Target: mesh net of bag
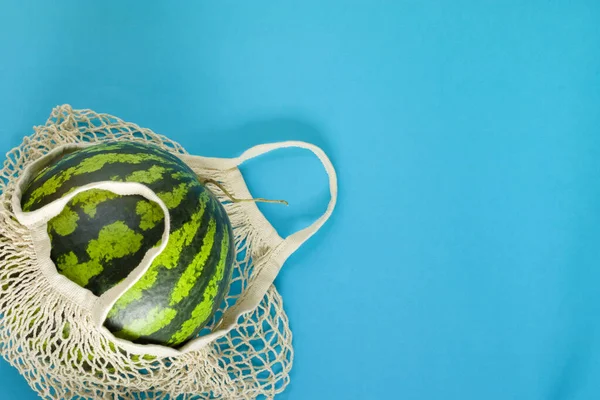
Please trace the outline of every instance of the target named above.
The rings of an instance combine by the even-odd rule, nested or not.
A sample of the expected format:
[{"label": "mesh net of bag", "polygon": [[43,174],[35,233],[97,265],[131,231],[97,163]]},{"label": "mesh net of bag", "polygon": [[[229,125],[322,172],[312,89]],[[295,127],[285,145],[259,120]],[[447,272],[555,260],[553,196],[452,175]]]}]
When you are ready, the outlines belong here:
[{"label": "mesh net of bag", "polygon": [[[159,357],[132,351],[118,346],[96,328],[88,312],[55,291],[38,267],[38,262],[29,229],[16,220],[11,203],[17,181],[26,166],[59,146],[75,143],[95,143],[126,140],[151,143],[178,155],[188,154],[179,144],[149,130],[107,114],[101,114],[88,110],[75,110],[66,104],[54,109],[44,126],[34,127],[35,134],[24,138],[23,143],[8,153],[0,178],[0,354],[23,375],[29,384],[42,398],[55,399],[149,398],[154,399],[241,399],[272,398],[287,387],[293,359],[292,336],[280,294],[272,284],[257,308],[238,319],[236,326],[225,336],[200,349],[171,357]],[[242,297],[271,249],[244,213],[220,194],[216,193],[224,205],[233,226],[237,254],[230,291],[220,309],[200,336],[218,326],[221,316]],[[204,177],[220,181],[228,189],[226,180],[219,170],[196,168],[196,172]]]}]

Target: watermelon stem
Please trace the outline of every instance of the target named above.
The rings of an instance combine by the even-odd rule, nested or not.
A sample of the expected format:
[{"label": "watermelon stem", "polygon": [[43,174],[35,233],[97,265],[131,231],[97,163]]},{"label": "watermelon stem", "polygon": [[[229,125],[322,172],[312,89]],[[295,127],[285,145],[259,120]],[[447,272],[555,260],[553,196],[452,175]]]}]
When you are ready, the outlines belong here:
[{"label": "watermelon stem", "polygon": [[206,179],[202,180],[203,185],[210,184],[217,186],[233,203],[250,202],[256,202],[271,203],[282,204],[287,206],[290,204],[285,200],[275,200],[262,198],[244,199],[239,199],[234,197],[223,185],[216,181],[212,179]]}]

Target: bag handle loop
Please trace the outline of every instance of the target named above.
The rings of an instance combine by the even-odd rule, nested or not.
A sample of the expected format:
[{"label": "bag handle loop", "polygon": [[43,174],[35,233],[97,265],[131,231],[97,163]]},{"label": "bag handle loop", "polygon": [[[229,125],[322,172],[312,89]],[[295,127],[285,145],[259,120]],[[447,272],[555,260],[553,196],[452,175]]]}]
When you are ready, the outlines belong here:
[{"label": "bag handle loop", "polygon": [[[301,148],[309,150],[317,156],[323,165],[329,177],[330,200],[326,210],[313,224],[292,234],[278,243],[267,260],[261,261],[265,263],[261,268],[256,270],[256,274],[247,290],[238,301],[223,317],[221,324],[223,331],[229,331],[234,327],[239,317],[254,310],[260,303],[273,283],[287,258],[293,253],[322,227],[332,214],[337,202],[337,176],[334,168],[330,160],[322,149],[314,145],[299,141],[287,141],[260,145],[250,148],[237,158],[227,160],[222,166],[226,166],[231,163],[236,167],[251,159],[278,149],[291,148]],[[248,207],[256,207],[256,204],[249,204]]]},{"label": "bag handle loop", "polygon": [[337,175],[332,163],[323,150],[317,146],[312,144],[300,141],[286,141],[273,143],[257,145],[247,150],[235,160],[238,166],[249,160],[278,149],[293,148],[300,148],[309,150],[318,157],[328,175],[329,182],[330,200],[325,211],[314,223],[307,227],[292,234],[285,239],[278,252],[277,259],[281,264],[324,225],[331,216],[335,208],[337,201],[338,184]]}]

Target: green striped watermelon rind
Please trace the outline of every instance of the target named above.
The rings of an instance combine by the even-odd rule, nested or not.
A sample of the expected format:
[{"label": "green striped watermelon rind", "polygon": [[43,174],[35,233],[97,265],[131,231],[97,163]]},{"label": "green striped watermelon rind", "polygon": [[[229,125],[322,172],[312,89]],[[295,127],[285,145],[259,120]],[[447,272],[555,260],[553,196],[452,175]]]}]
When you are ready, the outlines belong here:
[{"label": "green striped watermelon rind", "polygon": [[[76,158],[77,150],[81,149],[85,149],[91,147],[95,147],[95,144],[85,145],[72,145],[66,146],[51,153],[48,157],[38,160],[36,167],[44,170],[40,174],[41,178],[45,175],[49,175],[52,171],[53,167],[51,166],[53,162],[57,160],[61,156],[58,154],[63,154],[62,160],[67,160]],[[66,223],[58,224],[51,224],[49,231],[54,235],[59,234],[69,234],[72,227],[69,227],[68,218],[65,218]],[[230,242],[227,247],[231,249],[226,257],[232,258],[234,251],[232,230],[229,224],[229,235],[224,235],[222,240]],[[188,330],[183,330],[184,334],[175,335],[180,343],[184,341],[189,340],[193,338],[195,334],[190,336],[189,333],[191,331],[188,327]],[[32,201],[33,196],[29,196],[28,198],[24,198],[25,205],[25,209],[29,210],[36,201]],[[180,301],[185,298],[185,294],[176,294],[180,292],[174,292],[171,300],[175,302]],[[221,217],[226,218],[226,214],[219,202],[218,207]],[[48,196],[53,191],[48,191],[45,194],[43,186],[38,192],[42,193],[42,195],[46,194]],[[93,211],[93,208],[85,211],[85,206],[83,210],[78,210],[80,214],[87,211],[88,214]],[[121,339],[129,339],[126,333],[120,332]],[[231,273],[231,266],[228,271],[222,271],[223,276],[226,272],[230,277]],[[120,142],[113,145],[118,146],[124,146],[124,142]],[[215,303],[213,306],[215,310],[221,305]],[[213,204],[219,201],[212,198]],[[152,221],[146,222],[151,225]],[[179,285],[183,287],[185,293],[185,286]],[[207,193],[210,194],[207,190],[203,194]],[[207,195],[203,198],[211,197]],[[221,271],[225,267],[220,267]],[[205,319],[209,319],[205,314]],[[67,263],[71,260],[66,259]],[[230,265],[234,262],[231,260]],[[188,336],[184,337],[187,332]],[[221,260],[223,260],[223,256],[221,256]],[[34,178],[33,182],[37,181]],[[70,209],[71,213],[74,211]],[[211,226],[209,222],[209,228]],[[222,246],[224,249],[226,246]],[[160,254],[158,258],[161,258]],[[117,305],[119,302],[117,300]],[[222,298],[219,299],[222,301]],[[125,341],[130,342],[129,340]]]}]

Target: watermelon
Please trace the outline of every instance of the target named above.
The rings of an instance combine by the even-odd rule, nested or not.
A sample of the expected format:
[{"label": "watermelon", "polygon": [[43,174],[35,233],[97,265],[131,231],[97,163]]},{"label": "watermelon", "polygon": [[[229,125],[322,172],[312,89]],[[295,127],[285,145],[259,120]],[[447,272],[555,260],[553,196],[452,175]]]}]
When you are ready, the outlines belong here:
[{"label": "watermelon", "polygon": [[[176,347],[197,336],[212,318],[228,292],[234,259],[234,242],[231,224],[222,205],[187,165],[174,155],[154,145],[134,142],[108,142],[73,151],[38,173],[24,192],[21,202],[24,211],[34,211],[64,196],[82,186],[98,181],[136,182],[148,186],[168,207],[171,219],[170,237],[166,247],[136,284],[120,297],[108,314],[105,326],[117,337],[141,344],[158,344]],[[51,242],[51,258],[60,274],[99,296],[123,280],[139,265],[147,251],[160,244],[165,227],[163,212],[159,205],[139,195],[121,196],[105,190],[93,189],[80,193],[70,201],[59,215],[48,222],[48,232]]]}]

